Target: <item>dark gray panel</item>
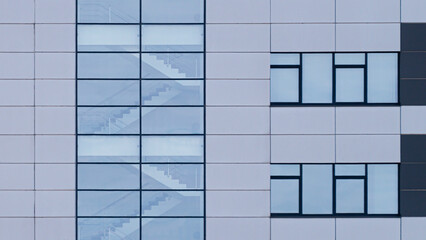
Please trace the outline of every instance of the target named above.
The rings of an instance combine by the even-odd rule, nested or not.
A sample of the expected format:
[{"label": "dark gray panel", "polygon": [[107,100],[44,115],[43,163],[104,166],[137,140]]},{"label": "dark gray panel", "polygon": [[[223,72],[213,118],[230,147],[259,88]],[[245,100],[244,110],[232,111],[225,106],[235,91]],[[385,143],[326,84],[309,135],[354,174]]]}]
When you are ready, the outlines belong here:
[{"label": "dark gray panel", "polygon": [[401,24],[401,51],[425,51],[426,49],[426,23],[417,23],[413,24]]},{"label": "dark gray panel", "polygon": [[426,216],[426,191],[401,191],[400,194],[400,213],[402,217]]},{"label": "dark gray panel", "polygon": [[400,99],[401,105],[426,105],[426,79],[412,80],[405,79],[400,81]]},{"label": "dark gray panel", "polygon": [[402,135],[401,138],[401,161],[402,163],[413,162],[421,162],[426,163],[426,135]]},{"label": "dark gray panel", "polygon": [[426,78],[426,52],[403,52],[401,53],[400,64],[400,77],[403,78]]},{"label": "dark gray panel", "polygon": [[400,179],[401,189],[426,189],[426,164],[401,164],[400,173]]}]

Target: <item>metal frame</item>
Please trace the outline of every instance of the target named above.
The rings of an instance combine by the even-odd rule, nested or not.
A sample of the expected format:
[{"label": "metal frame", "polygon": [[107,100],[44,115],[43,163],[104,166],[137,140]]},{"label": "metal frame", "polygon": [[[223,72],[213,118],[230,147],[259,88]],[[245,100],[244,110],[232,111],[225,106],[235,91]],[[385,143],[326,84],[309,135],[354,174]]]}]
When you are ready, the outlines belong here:
[{"label": "metal frame", "polygon": [[[293,52],[271,52],[271,54],[299,54],[300,61],[298,65],[287,65],[271,64],[270,67],[272,69],[299,69],[299,89],[298,96],[299,94],[298,102],[274,102],[270,101],[270,106],[272,107],[287,106],[291,107],[292,106],[298,107],[303,106],[400,106],[400,70],[399,72],[400,64],[400,52],[388,52],[301,52],[297,53]],[[397,54],[398,64],[397,86],[398,86],[397,92],[398,94],[396,103],[368,103],[368,53],[393,53]],[[302,96],[303,98],[303,54],[332,54],[332,103],[303,103]],[[343,68],[360,69],[358,68],[364,69],[364,102],[336,102],[336,70]],[[365,54],[365,63],[357,65],[345,64],[335,64],[335,54],[344,54],[355,53]]]},{"label": "metal frame", "polygon": [[[76,176],[75,183],[76,188],[75,205],[75,227],[76,239],[78,239],[78,220],[81,218],[105,219],[118,218],[139,218],[139,238],[142,239],[142,218],[155,218],[159,219],[164,218],[196,218],[203,219],[203,239],[206,239],[206,151],[205,147],[206,143],[206,0],[199,0],[203,2],[203,22],[197,23],[142,23],[142,0],[139,1],[139,23],[79,23],[78,14],[78,0],[76,0],[76,11],[75,16],[76,20],[75,37],[75,42],[76,56],[75,60],[76,84],[75,94],[76,116],[75,120],[76,137],[75,141],[76,147],[76,165],[75,172]],[[146,162],[142,161],[142,151],[139,152],[139,162],[79,162],[78,157],[78,142],[79,136],[139,136],[139,145],[142,149],[142,136],[203,136],[203,148],[203,162]],[[203,107],[203,133],[195,134],[142,134],[142,107]],[[139,134],[82,134],[78,132],[78,109],[81,107],[139,107]],[[172,51],[168,52],[162,51],[142,51],[142,25],[194,25],[203,26],[203,51]],[[134,25],[139,26],[139,51],[78,51],[78,25]],[[143,105],[141,100],[142,88],[142,82],[145,80],[198,80],[203,81],[203,105]],[[120,80],[124,81],[129,80],[135,80],[139,81],[139,105],[78,105],[78,84],[79,80]],[[78,78],[78,57],[79,53],[92,53],[96,54],[111,53],[128,53],[139,54],[139,78]],[[203,192],[203,203],[202,216],[142,216],[142,193],[145,191],[182,191]],[[78,193],[80,192],[111,191],[118,191],[139,192],[139,216],[78,216]],[[79,189],[78,182],[78,166],[88,164],[96,165],[117,164],[139,165],[139,189]],[[142,174],[141,169],[144,164],[152,164],[189,165],[189,164],[202,166],[203,180],[202,188],[190,189],[142,189]],[[188,78],[142,78],[142,54],[144,53],[197,54],[202,54],[201,58],[203,61],[200,67],[203,70],[202,77]]]},{"label": "metal frame", "polygon": [[[298,195],[299,199],[299,208],[298,213],[272,213],[271,211],[270,218],[309,218],[313,217],[318,218],[337,217],[338,218],[365,217],[372,218],[377,217],[396,218],[400,217],[400,193],[399,189],[400,181],[400,163],[287,163],[283,164],[279,163],[274,163],[270,166],[277,165],[298,165],[300,171],[299,176],[277,176],[275,175],[270,177],[270,180],[292,180],[297,179],[299,182],[299,191]],[[398,196],[398,214],[368,214],[368,165],[396,165],[398,168],[398,190],[397,188]],[[332,167],[332,213],[328,214],[303,214],[303,165],[328,165]],[[364,180],[364,213],[337,213],[336,210],[337,195],[336,192],[336,182],[340,179],[346,179],[353,180],[360,179]],[[343,176],[336,176],[335,171],[335,165],[365,165],[365,176],[359,176],[353,175],[351,176],[347,175]],[[271,192],[272,195],[272,189]]]}]

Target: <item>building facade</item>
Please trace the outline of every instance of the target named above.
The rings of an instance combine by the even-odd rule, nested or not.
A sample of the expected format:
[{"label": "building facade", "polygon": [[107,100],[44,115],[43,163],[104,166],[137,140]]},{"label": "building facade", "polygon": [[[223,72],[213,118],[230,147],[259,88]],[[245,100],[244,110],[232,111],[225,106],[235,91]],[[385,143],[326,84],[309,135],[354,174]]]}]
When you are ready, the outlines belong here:
[{"label": "building facade", "polygon": [[426,2],[422,0],[204,0],[0,0],[0,239],[17,240],[205,240],[309,240],[425,240],[426,234]]}]

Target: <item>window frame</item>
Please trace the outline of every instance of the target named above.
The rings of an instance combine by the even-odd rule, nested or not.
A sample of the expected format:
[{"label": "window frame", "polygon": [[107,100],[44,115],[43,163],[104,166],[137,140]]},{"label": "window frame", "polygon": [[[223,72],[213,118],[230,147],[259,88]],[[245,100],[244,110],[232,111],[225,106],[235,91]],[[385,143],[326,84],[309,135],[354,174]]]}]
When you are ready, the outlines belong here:
[{"label": "window frame", "polygon": [[[270,69],[283,69],[288,68],[299,69],[299,89],[298,96],[299,94],[298,102],[272,102],[272,99],[270,95],[270,107],[289,106],[298,106],[296,107],[305,106],[377,106],[400,106],[400,69],[400,52],[394,51],[372,51],[370,52],[271,52],[270,55],[277,54],[299,54],[299,60],[300,60],[298,65],[282,64],[270,64]],[[397,55],[397,59],[398,63],[397,68],[397,102],[391,103],[368,103],[368,54],[374,54],[377,53],[392,53]],[[303,103],[303,54],[332,54],[332,103]],[[364,69],[364,102],[336,102],[336,70],[339,69]],[[355,54],[360,53],[364,54],[365,60],[364,64],[335,64],[335,54]]]},{"label": "window frame", "polygon": [[[400,163],[383,163],[370,162],[366,163],[271,163],[271,167],[275,165],[298,165],[300,170],[299,176],[280,176],[278,175],[270,176],[270,181],[275,180],[299,180],[299,191],[298,195],[299,201],[299,213],[273,213],[270,208],[270,217],[273,218],[325,218],[329,217],[344,218],[349,218],[353,217],[358,218],[371,218],[378,217],[391,218],[400,217],[400,190],[399,192],[400,184]],[[398,188],[397,190],[398,194],[397,198],[398,204],[397,214],[368,214],[368,165],[396,165],[398,170]],[[332,192],[332,214],[303,214],[303,165],[332,165],[332,177],[333,181]],[[364,213],[336,213],[337,192],[336,185],[338,179],[358,180],[363,178],[364,182]],[[354,175],[336,176],[336,165],[364,165],[365,174],[364,176]],[[270,192],[270,197],[272,196],[272,192]],[[272,203],[272,198],[269,199]]]}]

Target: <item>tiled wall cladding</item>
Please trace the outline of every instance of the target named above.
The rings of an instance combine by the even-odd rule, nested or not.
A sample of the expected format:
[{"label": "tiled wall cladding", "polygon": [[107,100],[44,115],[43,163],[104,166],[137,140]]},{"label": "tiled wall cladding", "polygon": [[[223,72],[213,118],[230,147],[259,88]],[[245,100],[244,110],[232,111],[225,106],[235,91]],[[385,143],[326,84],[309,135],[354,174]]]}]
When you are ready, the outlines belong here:
[{"label": "tiled wall cladding", "polygon": [[[261,239],[326,240],[422,240],[426,234],[426,193],[422,171],[425,158],[426,111],[425,88],[426,74],[422,63],[425,59],[424,32],[426,1],[422,0],[251,0],[206,0],[206,10],[207,138],[206,146],[207,178],[207,240],[257,240]],[[75,240],[74,168],[75,154],[74,104],[75,84],[75,0],[2,0],[0,6],[0,37],[0,54],[0,174],[0,239],[17,240]],[[401,107],[341,108],[330,107],[310,108],[269,108],[269,52],[380,51],[401,51]],[[269,161],[274,162],[401,162],[401,218],[301,218],[269,219]]]}]

